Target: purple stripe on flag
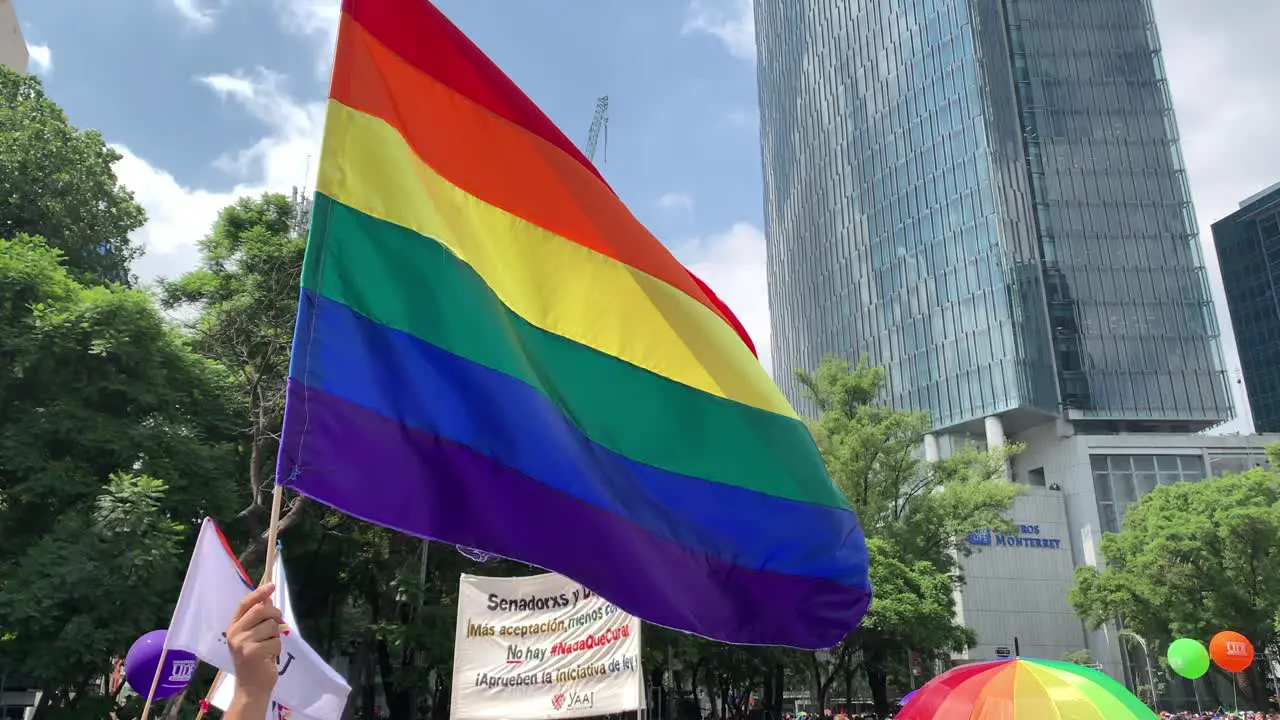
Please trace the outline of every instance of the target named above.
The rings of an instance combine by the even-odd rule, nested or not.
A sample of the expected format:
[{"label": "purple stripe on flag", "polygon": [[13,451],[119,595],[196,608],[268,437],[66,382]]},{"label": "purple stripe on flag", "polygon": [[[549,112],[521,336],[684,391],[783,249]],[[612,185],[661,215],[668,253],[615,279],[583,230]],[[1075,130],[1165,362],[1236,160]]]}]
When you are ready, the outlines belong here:
[{"label": "purple stripe on flag", "polygon": [[[828,648],[842,640],[851,614],[860,616],[870,603],[870,592],[822,579],[780,574],[734,565],[659,537],[614,514],[543,485],[467,447],[404,426],[378,414],[290,380],[287,400],[294,409],[281,442],[278,475],[282,483],[345,513],[413,535],[479,549],[546,568],[572,578],[631,613],[663,626],[684,628],[713,639],[731,638],[756,644],[790,643],[811,649]],[[647,578],[666,578],[656,585]]]}]

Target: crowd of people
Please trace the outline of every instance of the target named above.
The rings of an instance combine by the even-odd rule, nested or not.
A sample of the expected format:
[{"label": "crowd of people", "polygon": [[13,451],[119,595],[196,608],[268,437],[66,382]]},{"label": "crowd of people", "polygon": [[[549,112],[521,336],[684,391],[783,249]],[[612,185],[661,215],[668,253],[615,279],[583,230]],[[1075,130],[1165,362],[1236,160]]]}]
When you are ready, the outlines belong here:
[{"label": "crowd of people", "polygon": [[[1222,708],[1215,710],[1193,711],[1172,713],[1167,711],[1159,713],[1161,720],[1280,720],[1280,712],[1247,710],[1231,711]],[[824,714],[828,720],[881,720],[881,718],[873,713],[847,713],[842,710],[838,710],[834,712],[828,710]],[[793,718],[791,713],[784,713],[785,720],[811,720],[812,716],[804,712],[800,712]]]},{"label": "crowd of people", "polygon": [[1223,710],[1205,710],[1197,712],[1161,712],[1160,716],[1165,720],[1280,720],[1280,712],[1263,712],[1259,710],[1245,710],[1235,711]]}]

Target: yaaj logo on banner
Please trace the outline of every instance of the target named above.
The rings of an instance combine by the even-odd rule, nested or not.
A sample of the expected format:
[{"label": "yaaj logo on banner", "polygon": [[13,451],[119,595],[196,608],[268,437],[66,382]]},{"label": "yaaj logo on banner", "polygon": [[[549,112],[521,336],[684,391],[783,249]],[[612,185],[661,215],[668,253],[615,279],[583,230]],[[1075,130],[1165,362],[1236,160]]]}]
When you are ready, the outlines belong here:
[{"label": "yaaj logo on banner", "polygon": [[515,717],[528,720],[578,717],[639,710],[644,707],[639,621],[599,596],[560,575],[549,574],[523,578],[491,578],[463,575],[460,584],[451,720],[498,720]]},{"label": "yaaj logo on banner", "polygon": [[590,709],[594,708],[594,692],[577,692],[575,693],[557,693],[552,699],[552,705],[557,710],[570,710],[578,708],[585,708]]}]

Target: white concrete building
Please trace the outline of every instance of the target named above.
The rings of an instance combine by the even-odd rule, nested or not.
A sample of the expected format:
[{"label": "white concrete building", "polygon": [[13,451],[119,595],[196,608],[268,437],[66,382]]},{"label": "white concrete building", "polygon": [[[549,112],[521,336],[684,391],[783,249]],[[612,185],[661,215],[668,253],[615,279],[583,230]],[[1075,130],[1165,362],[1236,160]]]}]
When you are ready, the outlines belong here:
[{"label": "white concrete building", "polygon": [[1017,502],[1011,517],[1017,526],[1015,534],[1003,535],[988,531],[971,534],[968,541],[973,554],[961,562],[966,582],[957,599],[957,610],[964,624],[978,634],[978,644],[960,659],[975,660],[1015,655],[1056,659],[1087,646],[1082,624],[1067,603],[1067,594],[1071,587],[1074,564],[1069,541],[1070,531],[1062,492],[1030,487]]},{"label": "white concrete building", "polygon": [[[1062,421],[1031,428],[1006,440],[1024,444],[1026,449],[1011,461],[1010,479],[1027,486],[1011,516],[1019,531],[1010,537],[979,532],[967,539],[975,552],[961,564],[967,582],[960,594],[958,610],[964,623],[978,634],[978,646],[957,661],[976,660],[1020,652],[1024,656],[1058,659],[1068,652],[1086,649],[1105,672],[1124,682],[1126,657],[1113,627],[1089,632],[1067,603],[1075,567],[1102,565],[1098,550],[1103,532],[1118,531],[1127,507],[1159,485],[1198,480],[1264,464],[1266,445],[1280,441],[1280,435],[1221,436],[1177,433],[1074,434],[1072,424]],[[1133,655],[1133,663],[1141,663],[1140,655]]]},{"label": "white concrete building", "polygon": [[26,43],[23,37],[12,0],[0,0],[0,65],[25,73],[28,69],[29,55]]}]

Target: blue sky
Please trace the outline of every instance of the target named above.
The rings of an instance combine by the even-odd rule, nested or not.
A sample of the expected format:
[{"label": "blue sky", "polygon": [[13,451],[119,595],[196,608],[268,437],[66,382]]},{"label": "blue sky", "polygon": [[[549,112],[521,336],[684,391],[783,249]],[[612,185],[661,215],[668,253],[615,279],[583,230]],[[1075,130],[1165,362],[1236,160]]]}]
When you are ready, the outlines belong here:
[{"label": "blue sky", "polygon": [[[306,184],[318,142],[338,0],[14,0],[36,70],[76,124],[98,129],[126,155],[116,171],[149,211],[150,222],[138,235],[149,251],[137,268],[144,278],[180,273],[193,265],[195,241],[206,232],[218,209],[239,195]],[[608,151],[601,169],[638,216],[734,307],[761,348],[766,367],[769,327],[765,277],[751,0],[436,0],[439,6],[510,74],[574,140],[584,144],[597,95],[608,93],[611,99]],[[1280,179],[1280,79],[1271,56],[1280,3],[1270,0],[1207,3],[1202,0],[1154,0],[1195,203],[1215,292],[1229,370],[1238,367],[1208,225],[1233,210],[1238,200]]]},{"label": "blue sky", "polygon": [[[149,251],[136,268],[144,279],[179,273],[195,262],[194,242],[206,231],[217,209],[241,193],[306,185],[321,130],[320,117],[336,25],[337,0],[17,0],[16,8],[34,59],[50,94],[79,126],[97,128],[127,156],[117,170],[150,212],[151,222],[141,235]],[[592,0],[439,0],[438,6],[467,33],[576,141],[584,145],[598,95],[611,96],[607,141],[596,153],[604,174],[641,219],[743,312],[753,335],[767,337],[767,307],[763,289],[763,244],[753,35],[749,0]]]},{"label": "blue sky", "polygon": [[[584,142],[597,95],[612,95],[607,170],[611,182],[660,233],[686,233],[705,224],[708,229],[740,219],[758,220],[760,201],[754,62],[731,55],[713,35],[691,31],[697,16],[686,0],[638,3],[627,0],[514,2],[499,0],[442,0],[437,4],[504,68],[575,141]],[[254,78],[260,68],[282,75],[277,89],[303,102],[320,100],[326,89],[323,60],[329,53],[329,28],[305,18],[324,18],[334,6],[332,2],[273,2],[269,0],[126,0],[119,2],[83,2],[75,0],[18,0],[17,7],[31,42],[49,46],[57,55],[47,88],[78,124],[95,127],[187,186],[216,188],[238,179],[214,163],[218,157],[241,150],[263,133],[263,123],[226,101],[198,78],[230,74]],[[656,212],[658,199],[669,192],[694,196],[693,218]],[[296,169],[300,183],[306,167]]]}]

